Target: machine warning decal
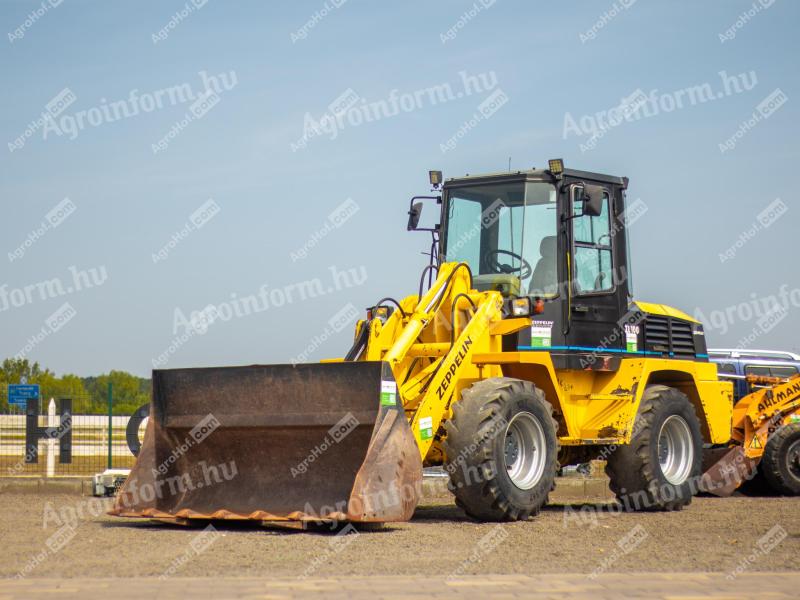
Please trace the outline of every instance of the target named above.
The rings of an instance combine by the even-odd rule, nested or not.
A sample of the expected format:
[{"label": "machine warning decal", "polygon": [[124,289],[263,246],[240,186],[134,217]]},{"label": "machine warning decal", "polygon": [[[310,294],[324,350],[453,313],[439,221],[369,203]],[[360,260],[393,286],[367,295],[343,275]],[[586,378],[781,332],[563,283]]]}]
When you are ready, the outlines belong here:
[{"label": "machine warning decal", "polygon": [[760,441],[757,435],[755,436],[754,436],[750,445],[750,448],[757,449],[763,448]]},{"label": "machine warning decal", "polygon": [[641,328],[637,325],[627,325],[627,323],[624,327],[626,339],[626,352],[638,352],[638,336]]},{"label": "machine warning decal", "polygon": [[531,328],[531,346],[535,348],[548,347],[552,346],[552,329],[554,322],[552,321],[545,321],[533,320]]},{"label": "machine warning decal", "polygon": [[396,406],[397,383],[393,381],[381,381],[381,385],[380,402],[382,406]]},{"label": "machine warning decal", "polygon": [[419,426],[420,438],[424,440],[429,439],[433,437],[433,430],[432,417],[424,417],[419,420]]}]

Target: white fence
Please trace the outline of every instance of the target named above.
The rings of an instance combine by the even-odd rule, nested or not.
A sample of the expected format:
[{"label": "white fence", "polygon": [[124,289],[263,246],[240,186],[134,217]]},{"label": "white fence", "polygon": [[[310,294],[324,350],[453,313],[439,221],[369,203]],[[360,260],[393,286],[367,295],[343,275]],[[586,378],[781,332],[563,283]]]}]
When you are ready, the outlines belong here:
[{"label": "white fence", "polygon": [[[72,415],[72,456],[106,456],[108,451],[108,416],[98,415]],[[26,415],[0,415],[0,455],[24,458],[25,452]],[[130,416],[113,416],[112,421],[112,456],[131,456],[126,441],[126,429]],[[58,417],[40,415],[38,424],[42,427],[58,425]],[[40,455],[45,456],[47,440],[40,440],[39,449]]]}]

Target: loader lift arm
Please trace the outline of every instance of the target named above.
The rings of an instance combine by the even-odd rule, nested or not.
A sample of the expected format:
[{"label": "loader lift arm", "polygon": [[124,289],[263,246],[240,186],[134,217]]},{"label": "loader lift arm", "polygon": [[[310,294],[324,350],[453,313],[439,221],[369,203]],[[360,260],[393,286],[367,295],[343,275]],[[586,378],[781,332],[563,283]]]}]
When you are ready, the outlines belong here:
[{"label": "loader lift arm", "polygon": [[452,403],[464,387],[477,380],[501,374],[498,366],[477,367],[470,360],[475,352],[495,352],[501,349],[501,335],[530,326],[530,318],[506,319],[499,328],[503,315],[503,297],[496,291],[478,292],[472,289],[472,273],[465,263],[444,263],[429,290],[421,296],[409,296],[399,303],[403,310],[395,310],[387,317],[375,316],[369,321],[358,323],[356,337],[364,337],[364,330],[369,332],[365,350],[361,355],[362,360],[388,362],[398,384],[398,394],[409,420],[423,460],[428,456],[438,439],[439,428],[447,417]]},{"label": "loader lift arm", "polygon": [[743,445],[745,455],[749,458],[758,459],[762,457],[769,436],[778,428],[793,421],[800,413],[800,374],[788,380],[772,377],[752,376],[746,378],[749,384],[769,386],[758,390],[741,399],[734,408],[732,426],[733,439]]}]

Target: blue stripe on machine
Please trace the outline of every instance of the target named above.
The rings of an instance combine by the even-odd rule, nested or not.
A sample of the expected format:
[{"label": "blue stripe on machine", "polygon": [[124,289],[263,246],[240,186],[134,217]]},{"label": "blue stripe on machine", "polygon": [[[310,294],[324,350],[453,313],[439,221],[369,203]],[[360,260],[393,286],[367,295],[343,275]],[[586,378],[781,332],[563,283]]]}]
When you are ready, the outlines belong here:
[{"label": "blue stripe on machine", "polygon": [[569,346],[531,347],[533,346],[518,346],[518,350],[531,351],[553,351],[555,350],[600,353],[615,353],[641,355],[654,355],[661,356],[663,353],[651,351],[644,351],[628,352],[627,350],[619,349],[614,349],[595,347]]}]

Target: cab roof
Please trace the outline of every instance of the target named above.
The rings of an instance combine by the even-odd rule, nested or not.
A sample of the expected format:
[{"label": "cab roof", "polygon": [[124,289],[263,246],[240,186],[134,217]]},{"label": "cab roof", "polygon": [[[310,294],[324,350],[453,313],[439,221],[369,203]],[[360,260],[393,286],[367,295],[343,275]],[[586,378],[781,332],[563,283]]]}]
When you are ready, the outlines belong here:
[{"label": "cab roof", "polygon": [[[471,184],[502,180],[516,181],[541,180],[548,181],[554,179],[550,170],[533,168],[529,170],[521,170],[472,175],[468,174],[463,176],[447,178],[444,183],[445,188]],[[627,187],[628,179],[623,177],[565,168],[564,177],[589,180]]]}]

